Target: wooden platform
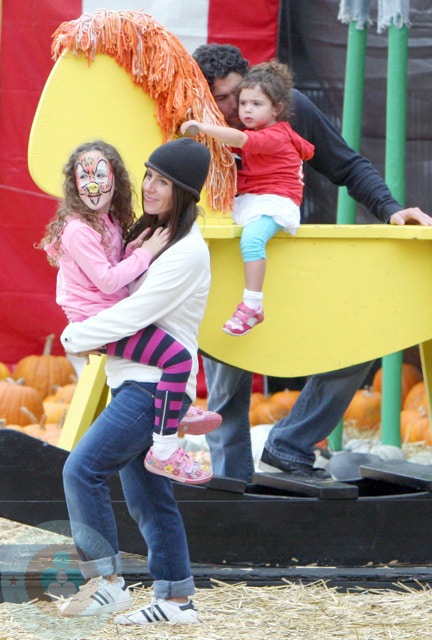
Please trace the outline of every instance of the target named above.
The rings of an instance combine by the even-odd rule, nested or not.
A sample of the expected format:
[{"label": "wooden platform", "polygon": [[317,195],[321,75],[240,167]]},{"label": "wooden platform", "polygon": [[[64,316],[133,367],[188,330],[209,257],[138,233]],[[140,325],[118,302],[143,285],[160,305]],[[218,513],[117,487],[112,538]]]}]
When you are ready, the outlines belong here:
[{"label": "wooden platform", "polygon": [[253,477],[254,485],[267,487],[306,496],[315,497],[321,500],[338,500],[357,499],[359,495],[358,487],[343,482],[339,482],[331,479],[323,481],[317,481],[306,479],[301,479],[295,476],[289,474],[276,472],[277,473],[255,473]]},{"label": "wooden platform", "polygon": [[393,483],[397,485],[402,486],[421,491],[432,491],[432,466],[416,464],[404,460],[400,461],[392,460],[388,461],[383,461],[370,465],[364,465],[360,466],[361,477]]},{"label": "wooden platform", "polygon": [[[216,478],[207,487],[175,484],[175,494],[186,528],[192,561],[196,564],[287,569],[314,564],[324,567],[361,567],[369,564],[384,565],[394,562],[416,566],[432,565],[432,493],[428,490],[420,490],[398,484],[396,477],[391,481],[366,477],[354,482],[344,483],[358,494],[356,498],[328,499],[303,494],[297,490],[259,484],[248,485],[228,478]],[[2,429],[0,433],[0,467],[2,471],[2,482],[0,486],[0,516],[31,525],[66,532],[68,518],[61,480],[62,468],[68,452],[18,432]],[[124,552],[146,556],[146,547],[133,520],[129,516],[118,477],[113,477],[110,482],[112,500],[119,527],[120,548]],[[417,465],[413,465],[413,478],[418,474]],[[423,473],[430,472],[425,466]]]}]

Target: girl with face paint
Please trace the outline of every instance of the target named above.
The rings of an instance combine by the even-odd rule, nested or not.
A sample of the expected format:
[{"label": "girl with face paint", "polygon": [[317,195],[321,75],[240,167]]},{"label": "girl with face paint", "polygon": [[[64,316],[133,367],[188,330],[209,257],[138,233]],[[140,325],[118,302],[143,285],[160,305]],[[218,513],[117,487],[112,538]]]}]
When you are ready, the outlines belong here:
[{"label": "girl with face paint", "polygon": [[111,205],[115,183],[113,172],[109,161],[98,150],[94,149],[82,154],[78,160],[75,171],[77,187],[80,198],[89,208],[97,212],[108,212]]},{"label": "girl with face paint", "polygon": [[[158,224],[139,233],[124,249],[124,241],[136,220],[132,205],[132,191],[128,175],[122,160],[115,148],[101,140],[81,145],[72,153],[64,169],[64,198],[54,219],[48,226],[40,245],[46,252],[51,263],[58,267],[57,288],[57,300],[70,322],[83,321],[130,295],[128,285],[147,270],[151,263],[169,246],[171,231],[168,225]],[[181,462],[173,465],[171,459],[183,454],[178,441],[179,414],[192,364],[191,354],[183,345],[156,325],[150,325],[133,336],[108,344],[103,350],[108,354],[160,368],[162,376],[155,392],[155,429],[152,455],[164,469],[164,475],[185,483],[199,484],[210,481],[212,475],[211,469],[181,455]],[[203,412],[198,418],[192,414],[190,432],[194,429],[202,434],[203,423],[220,424],[220,417],[212,412]],[[162,214],[172,206],[172,184],[165,186],[166,197]],[[187,414],[182,420],[182,428],[189,426]]]}]

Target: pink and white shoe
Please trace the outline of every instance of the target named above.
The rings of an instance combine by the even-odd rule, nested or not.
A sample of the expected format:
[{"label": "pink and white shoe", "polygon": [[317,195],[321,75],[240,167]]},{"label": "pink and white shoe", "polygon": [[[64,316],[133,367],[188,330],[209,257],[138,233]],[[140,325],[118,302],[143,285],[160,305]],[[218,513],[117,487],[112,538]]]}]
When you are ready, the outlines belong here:
[{"label": "pink and white shoe", "polygon": [[248,307],[243,301],[237,308],[233,315],[223,326],[223,331],[234,336],[240,336],[245,335],[251,331],[257,324],[263,322],[264,318],[263,308],[256,310]]},{"label": "pink and white shoe", "polygon": [[200,464],[190,457],[183,448],[179,447],[167,460],[162,460],[155,455],[151,447],[145,458],[144,463],[145,468],[151,472],[185,484],[203,484],[208,482],[212,479],[213,475],[211,467],[206,464]]},{"label": "pink and white shoe", "polygon": [[201,435],[209,433],[219,427],[222,422],[222,416],[216,412],[208,411],[196,406],[192,405],[188,410],[184,417],[180,421],[178,430],[181,435],[187,434],[194,435]]}]

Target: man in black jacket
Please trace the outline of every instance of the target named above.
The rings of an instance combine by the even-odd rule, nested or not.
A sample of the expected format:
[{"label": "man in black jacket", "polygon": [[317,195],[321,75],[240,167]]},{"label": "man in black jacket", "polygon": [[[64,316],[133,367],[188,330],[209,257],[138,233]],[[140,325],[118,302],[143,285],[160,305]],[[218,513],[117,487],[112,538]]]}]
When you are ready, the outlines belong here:
[{"label": "man in black jacket", "polygon": [[[314,468],[314,445],[329,435],[342,417],[354,394],[364,381],[374,362],[367,362],[336,371],[311,376],[308,380],[289,415],[273,426],[266,441],[259,466],[262,470],[286,472],[296,476],[318,480],[331,478],[326,470]],[[315,145],[315,154],[308,164],[336,185],[347,187],[350,196],[363,205],[381,222],[400,225],[409,224],[432,225],[432,218],[416,207],[404,209],[392,196],[386,184],[370,162],[347,145],[337,130],[317,107],[301,92],[293,90],[291,126],[303,137]],[[223,421],[219,428],[206,436],[209,445],[214,474],[250,481],[254,470],[250,437],[249,410],[252,374],[237,368],[203,358],[209,395],[207,408],[222,415]],[[238,48],[231,45],[210,44],[200,46],[193,55],[208,82],[215,99],[229,126],[239,127],[236,90],[239,82],[250,66]]]}]

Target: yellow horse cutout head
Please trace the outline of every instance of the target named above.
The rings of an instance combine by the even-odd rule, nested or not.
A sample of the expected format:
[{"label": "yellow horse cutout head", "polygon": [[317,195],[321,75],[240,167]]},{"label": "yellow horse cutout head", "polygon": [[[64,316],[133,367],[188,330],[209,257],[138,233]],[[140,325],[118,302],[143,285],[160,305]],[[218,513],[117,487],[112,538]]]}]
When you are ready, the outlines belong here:
[{"label": "yellow horse cutout head", "polygon": [[[214,101],[209,88],[197,64],[178,39],[150,16],[140,11],[117,11],[101,10],[84,14],[77,20],[62,23],[53,35],[52,55],[57,61],[47,81],[36,112],[30,136],[28,159],[30,172],[37,185],[46,192],[56,196],[60,195],[60,171],[72,150],[82,142],[101,138],[117,147],[131,172],[135,185],[139,186],[143,175],[145,161],[153,149],[176,135],[180,124],[189,117],[197,117],[216,124],[223,124],[224,120]],[[204,205],[209,212],[230,211],[230,201],[233,197],[235,177],[231,155],[226,147],[207,137],[202,138],[213,153]]]}]

